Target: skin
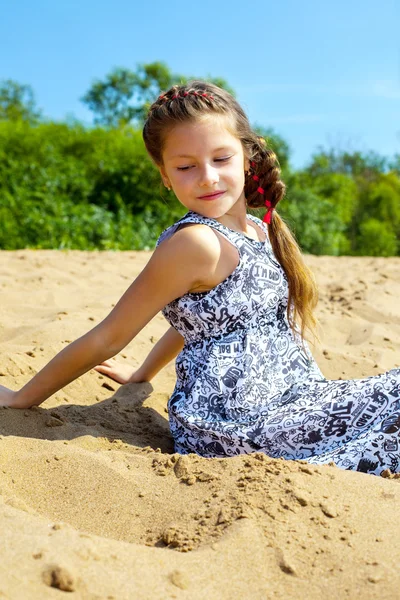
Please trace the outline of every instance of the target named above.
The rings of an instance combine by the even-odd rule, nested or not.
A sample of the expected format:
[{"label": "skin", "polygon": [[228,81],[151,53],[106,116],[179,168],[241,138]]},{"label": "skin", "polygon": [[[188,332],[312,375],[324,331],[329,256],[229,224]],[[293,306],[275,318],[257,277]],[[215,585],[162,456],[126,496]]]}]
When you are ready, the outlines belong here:
[{"label": "skin", "polygon": [[[200,291],[210,289],[228,277],[238,263],[237,251],[226,239],[210,228],[200,223],[181,228],[171,237],[156,248],[147,264],[106,318],[90,331],[70,344],[58,354],[21,389],[16,392],[0,385],[0,406],[27,408],[40,404],[57,391],[92,368],[122,383],[148,381],[183,349],[183,337],[171,327],[155,346],[139,369],[109,359],[121,351],[165,305],[190,291]],[[178,199],[187,209],[217,220],[228,227],[256,239],[263,238],[263,233],[246,218],[246,200],[244,194],[244,179],[248,164],[240,141],[230,131],[225,121],[219,116],[195,123],[180,124],[168,134],[163,152],[163,164],[158,167],[164,184],[172,188]],[[221,190],[224,194],[213,200],[206,201],[200,197]]]}]

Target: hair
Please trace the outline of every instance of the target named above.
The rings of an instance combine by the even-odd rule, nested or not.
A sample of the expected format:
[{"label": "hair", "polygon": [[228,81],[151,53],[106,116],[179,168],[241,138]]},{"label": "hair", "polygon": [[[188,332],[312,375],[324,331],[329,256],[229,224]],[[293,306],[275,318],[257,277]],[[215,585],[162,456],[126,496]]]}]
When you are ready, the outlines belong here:
[{"label": "hair", "polygon": [[[287,315],[289,324],[294,333],[296,321],[300,319],[302,341],[307,328],[318,339],[315,329],[317,322],[313,312],[318,300],[317,286],[311,270],[306,266],[299,247],[289,228],[276,211],[276,207],[285,195],[285,185],[281,180],[278,160],[272,149],[268,147],[264,139],[252,130],[246,115],[234,97],[225,90],[213,84],[202,81],[191,81],[184,85],[174,85],[151,105],[143,130],[143,137],[146,148],[153,162],[159,167],[163,165],[163,152],[168,134],[176,125],[186,122],[195,122],[211,116],[224,116],[227,120],[227,128],[241,141],[244,153],[252,166],[251,172],[246,174],[244,190],[248,208],[253,209],[263,207],[268,200],[273,210],[268,228],[270,241],[275,255],[284,270],[288,280],[289,293]],[[264,190],[264,194],[260,193],[260,187]]]}]

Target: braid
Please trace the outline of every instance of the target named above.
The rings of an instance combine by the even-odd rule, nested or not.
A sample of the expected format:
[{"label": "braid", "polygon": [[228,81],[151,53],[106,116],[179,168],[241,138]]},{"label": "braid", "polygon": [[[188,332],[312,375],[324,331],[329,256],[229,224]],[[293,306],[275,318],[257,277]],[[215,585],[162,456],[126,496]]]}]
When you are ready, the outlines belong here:
[{"label": "braid", "polygon": [[[259,208],[267,204],[271,218],[272,212],[285,194],[286,186],[280,179],[280,170],[278,161],[276,156],[272,149],[268,148],[264,138],[254,135],[248,144],[249,148],[249,154],[252,159],[250,171],[246,176],[245,185],[245,194],[249,208]],[[271,222],[270,217],[266,222]]]},{"label": "braid", "polygon": [[315,280],[312,273],[305,264],[298,245],[288,226],[276,211],[272,214],[277,205],[284,196],[287,187],[280,179],[280,169],[276,155],[267,145],[264,139],[258,136],[253,136],[249,144],[249,153],[252,158],[250,172],[246,175],[245,186],[245,194],[249,208],[256,208],[267,205],[269,209],[264,219],[269,225],[269,236],[276,258],[283,268],[287,277],[289,289],[288,306],[288,320],[290,325],[294,330],[297,317],[301,319],[301,336],[303,339],[305,330],[307,326],[318,340],[315,330],[317,322],[313,314],[313,310],[317,304],[318,296]]},{"label": "braid", "polygon": [[215,109],[215,98],[209,93],[205,91],[206,87],[202,90],[192,86],[174,85],[167,92],[161,93],[157,99],[150,107],[145,125],[152,119],[166,121],[172,118],[178,120],[185,117],[188,118],[194,116],[193,111],[199,112],[210,107]]}]

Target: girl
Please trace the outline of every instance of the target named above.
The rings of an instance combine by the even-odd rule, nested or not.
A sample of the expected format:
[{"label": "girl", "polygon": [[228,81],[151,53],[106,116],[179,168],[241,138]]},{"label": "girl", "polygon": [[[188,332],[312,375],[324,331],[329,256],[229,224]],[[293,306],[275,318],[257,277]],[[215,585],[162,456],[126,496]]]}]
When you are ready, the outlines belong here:
[{"label": "girl", "polygon": [[[38,404],[93,367],[122,383],[148,381],[176,355],[177,383],[168,405],[169,419],[177,453],[195,452],[205,457],[222,457],[258,451],[273,457],[305,460],[315,464],[335,463],[342,468],[380,474],[384,469],[399,470],[400,388],[400,368],[361,380],[326,380],[314,360],[304,338],[305,329],[314,330],[316,322],[312,312],[318,300],[315,283],[288,228],[275,210],[285,191],[274,154],[250,128],[247,117],[233,97],[219,87],[197,80],[185,86],[174,86],[152,104],[143,131],[145,145],[165,184],[188,210],[187,214],[161,234],[151,259],[108,316],[93,329],[64,349],[18,392],[0,387],[0,405],[23,409]],[[122,350],[161,309],[171,326],[137,371],[107,360]],[[268,207],[264,222],[246,213],[246,207]]]}]

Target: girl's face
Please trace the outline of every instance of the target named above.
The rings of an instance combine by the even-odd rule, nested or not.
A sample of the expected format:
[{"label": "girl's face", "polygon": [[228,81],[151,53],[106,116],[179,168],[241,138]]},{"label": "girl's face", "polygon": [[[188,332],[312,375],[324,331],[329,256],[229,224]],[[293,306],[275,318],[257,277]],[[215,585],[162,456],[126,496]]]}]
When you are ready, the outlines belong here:
[{"label": "girl's face", "polygon": [[160,170],[164,184],[171,187],[180,202],[187,208],[207,217],[217,219],[226,214],[238,214],[244,210],[246,206],[244,191],[245,172],[248,168],[248,161],[245,157],[240,140],[230,133],[226,126],[226,121],[223,117],[213,116],[198,122],[179,124],[167,135],[163,155],[163,165]]}]

